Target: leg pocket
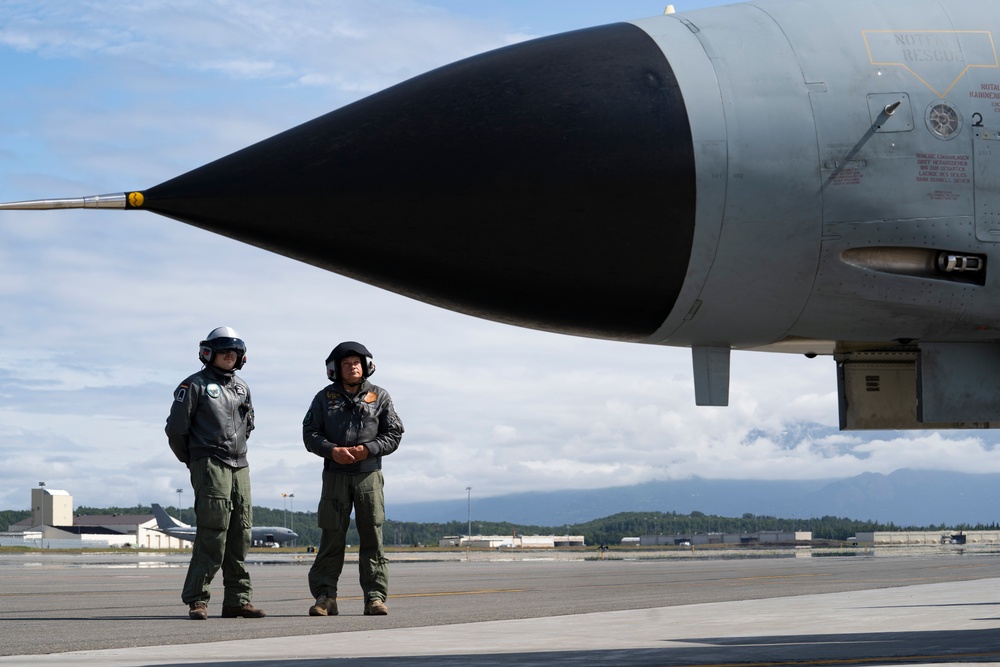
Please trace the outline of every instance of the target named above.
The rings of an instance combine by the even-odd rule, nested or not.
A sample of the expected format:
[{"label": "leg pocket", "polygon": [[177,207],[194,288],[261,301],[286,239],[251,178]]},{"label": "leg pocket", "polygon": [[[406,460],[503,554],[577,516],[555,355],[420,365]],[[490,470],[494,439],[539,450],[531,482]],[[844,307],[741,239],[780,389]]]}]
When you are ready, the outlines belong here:
[{"label": "leg pocket", "polygon": [[244,467],[233,472],[233,509],[235,509],[237,514],[236,518],[240,523],[240,527],[244,529],[249,529],[253,526],[250,475],[248,467]]},{"label": "leg pocket", "polygon": [[228,528],[231,511],[231,503],[228,498],[213,496],[201,496],[196,500],[197,526],[213,530],[225,530]]},{"label": "leg pocket", "polygon": [[252,513],[252,506],[244,503],[241,508],[240,516],[241,524],[241,528],[246,529],[252,529],[253,524]]},{"label": "leg pocket", "polygon": [[381,471],[371,472],[356,485],[355,520],[359,526],[365,524],[380,527],[384,524],[384,510],[383,477]]},{"label": "leg pocket", "polygon": [[341,516],[340,506],[336,498],[330,497],[322,497],[319,503],[317,513],[317,523],[318,527],[324,530],[335,530],[340,528],[340,514]]}]

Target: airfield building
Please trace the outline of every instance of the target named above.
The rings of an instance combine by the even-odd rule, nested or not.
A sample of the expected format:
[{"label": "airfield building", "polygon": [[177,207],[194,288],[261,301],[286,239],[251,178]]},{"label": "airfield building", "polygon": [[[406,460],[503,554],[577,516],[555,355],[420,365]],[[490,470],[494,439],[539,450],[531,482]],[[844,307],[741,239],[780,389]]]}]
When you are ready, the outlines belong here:
[{"label": "airfield building", "polygon": [[152,548],[181,548],[190,547],[190,542],[174,538],[154,530],[157,524],[154,515],[87,515],[74,517],[72,509],[72,496],[66,491],[41,487],[32,489],[32,516],[11,525],[7,532],[0,533],[0,546],[26,546],[40,548],[99,548],[133,546]]},{"label": "airfield building", "polygon": [[1000,544],[1000,531],[937,530],[939,531],[890,531],[860,532],[848,541],[856,545],[864,546],[869,545],[875,546],[936,545],[944,544],[961,545],[995,545]]},{"label": "airfield building", "polygon": [[545,548],[568,547],[580,547],[585,546],[585,540],[583,536],[559,535],[532,536],[512,535],[503,536],[499,535],[486,536],[477,535],[475,536],[447,536],[439,540],[439,547],[482,548]]},{"label": "airfield building", "polygon": [[712,545],[716,544],[725,545],[785,544],[793,545],[799,543],[812,541],[812,531],[760,531],[749,533],[710,533],[640,536],[638,543],[641,546],[671,545],[680,546]]}]

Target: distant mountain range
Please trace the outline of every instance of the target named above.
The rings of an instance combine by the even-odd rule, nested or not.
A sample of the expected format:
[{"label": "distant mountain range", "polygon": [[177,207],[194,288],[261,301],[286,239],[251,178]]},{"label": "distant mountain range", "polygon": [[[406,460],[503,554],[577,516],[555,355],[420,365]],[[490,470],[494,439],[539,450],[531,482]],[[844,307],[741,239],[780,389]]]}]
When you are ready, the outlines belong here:
[{"label": "distant mountain range", "polygon": [[[523,525],[556,526],[580,523],[622,512],[671,511],[685,515],[697,510],[706,514],[737,517],[747,513],[785,518],[803,518],[831,516],[916,526],[1000,523],[1000,474],[972,474],[902,469],[889,474],[867,473],[845,479],[798,481],[766,481],[690,479],[674,481],[655,481],[635,486],[525,493],[483,498],[472,497],[472,521],[505,521]],[[387,509],[387,518],[398,521],[431,522],[468,521],[467,498],[452,500],[391,505]]]}]

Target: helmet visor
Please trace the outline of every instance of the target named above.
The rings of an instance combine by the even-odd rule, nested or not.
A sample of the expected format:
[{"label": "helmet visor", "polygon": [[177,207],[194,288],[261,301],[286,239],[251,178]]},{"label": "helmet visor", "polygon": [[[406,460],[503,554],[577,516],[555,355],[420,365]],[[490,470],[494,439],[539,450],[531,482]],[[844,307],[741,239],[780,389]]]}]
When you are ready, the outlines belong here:
[{"label": "helmet visor", "polygon": [[241,339],[235,338],[220,337],[205,342],[204,345],[215,352],[235,351],[238,354],[246,354],[246,345]]}]

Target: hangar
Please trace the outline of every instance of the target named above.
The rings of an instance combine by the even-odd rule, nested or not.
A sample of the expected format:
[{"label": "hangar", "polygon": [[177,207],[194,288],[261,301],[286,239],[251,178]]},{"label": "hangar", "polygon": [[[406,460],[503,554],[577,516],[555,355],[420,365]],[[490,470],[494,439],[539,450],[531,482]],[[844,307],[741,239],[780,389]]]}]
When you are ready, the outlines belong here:
[{"label": "hangar", "polygon": [[812,540],[812,531],[760,531],[751,533],[707,533],[664,535],[646,535],[638,537],[640,546],[670,545],[681,546],[712,545],[716,544],[737,545],[778,544],[788,544],[807,543]]},{"label": "hangar", "polygon": [[156,520],[152,514],[134,515],[92,515],[74,516],[72,496],[66,491],[40,487],[32,489],[32,516],[9,526],[8,532],[0,533],[0,546],[26,546],[40,548],[100,548],[137,546],[156,549],[189,548],[191,543],[168,536],[155,530]]},{"label": "hangar", "polygon": [[439,547],[486,548],[492,549],[507,548],[521,549],[536,548],[579,547],[585,546],[584,535],[543,535],[527,536],[514,534],[509,536],[497,535],[455,536],[445,536],[439,540]]},{"label": "hangar", "polygon": [[850,542],[861,545],[939,545],[943,544],[960,545],[995,545],[1000,544],[1000,531],[992,530],[965,530],[945,529],[936,531],[891,531],[859,532]]}]

